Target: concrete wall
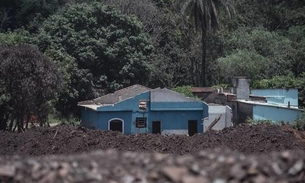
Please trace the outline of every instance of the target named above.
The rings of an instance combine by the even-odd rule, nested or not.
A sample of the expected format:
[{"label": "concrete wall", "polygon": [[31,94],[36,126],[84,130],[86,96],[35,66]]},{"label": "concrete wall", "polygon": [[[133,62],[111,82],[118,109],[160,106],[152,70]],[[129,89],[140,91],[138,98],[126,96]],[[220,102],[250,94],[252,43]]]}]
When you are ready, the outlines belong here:
[{"label": "concrete wall", "polygon": [[204,99],[203,101],[207,103],[215,103],[215,99],[218,94],[219,93],[214,92],[212,93],[205,98]]},{"label": "concrete wall", "polygon": [[198,133],[202,133],[203,131],[203,126],[202,128],[203,120],[202,122],[203,116],[202,111],[152,111],[149,115],[149,119],[148,128],[149,126],[148,132],[152,132],[152,121],[161,121],[161,133],[164,134],[170,134],[175,133],[184,134],[188,134],[188,121],[191,120],[197,120],[197,125]]},{"label": "concrete wall", "polygon": [[95,111],[91,109],[86,108],[82,108],[81,114],[82,118],[82,123],[81,121],[82,126],[87,127],[85,128],[96,129],[98,128],[98,124],[96,123],[98,120],[98,113]]},{"label": "concrete wall", "polygon": [[236,102],[237,112],[237,117],[235,119],[234,123],[238,124],[246,122],[247,119],[250,118],[252,119],[253,117],[253,105],[251,104],[239,102]]},{"label": "concrete wall", "polygon": [[118,119],[122,120],[124,124],[123,129],[125,134],[129,134],[131,133],[131,129],[132,113],[127,111],[113,112],[100,112],[89,109],[82,109],[82,125],[85,127],[92,129],[100,129],[106,131],[109,129],[109,125],[108,123],[109,121],[114,119]]},{"label": "concrete wall", "polygon": [[233,82],[233,86],[235,87],[236,91],[236,95],[237,99],[242,100],[249,100],[249,93],[250,95],[249,87],[249,83],[248,79],[242,78],[235,78]]},{"label": "concrete wall", "polygon": [[219,122],[212,128],[215,130],[221,130],[226,127],[229,127],[233,125],[232,120],[232,111],[230,107],[228,106],[209,106],[209,117],[204,119],[204,130],[217,118],[221,115],[222,115]]},{"label": "concrete wall", "polygon": [[291,106],[298,106],[298,90],[296,89],[253,89],[252,91],[251,89],[251,94],[262,96],[266,97],[268,103],[278,105],[283,105],[287,106],[289,101]]},{"label": "concrete wall", "polygon": [[118,119],[122,120],[124,124],[123,129],[123,133],[126,134],[131,134],[132,132],[131,126],[132,122],[132,113],[127,111],[121,111],[119,112],[98,112],[99,116],[98,122],[98,129],[107,130],[109,130],[109,121],[111,120]]},{"label": "concrete wall", "polygon": [[256,120],[270,120],[275,122],[279,122],[283,121],[287,122],[291,122],[297,119],[302,116],[302,111],[300,110],[290,108],[285,108],[273,106],[267,106],[255,105],[257,106],[253,106],[253,119]]}]

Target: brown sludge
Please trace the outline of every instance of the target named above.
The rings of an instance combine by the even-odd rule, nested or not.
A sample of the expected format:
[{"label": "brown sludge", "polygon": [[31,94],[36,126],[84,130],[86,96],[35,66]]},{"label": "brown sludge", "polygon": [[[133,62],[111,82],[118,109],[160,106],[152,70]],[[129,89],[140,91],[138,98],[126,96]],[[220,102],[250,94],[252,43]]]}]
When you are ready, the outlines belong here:
[{"label": "brown sludge", "polygon": [[[149,134],[131,135],[123,135],[117,132],[107,132],[86,129],[81,127],[63,126],[57,126],[50,128],[35,128],[23,133],[0,132],[0,182],[121,182],[169,182],[190,183],[194,182],[221,183],[262,183],[277,182],[281,183],[292,182],[305,182],[305,145],[303,132],[294,130],[287,126],[255,125],[257,126],[242,125],[218,131],[212,131],[190,137],[186,136],[166,136]],[[43,155],[57,155],[55,156],[41,156]]]}]

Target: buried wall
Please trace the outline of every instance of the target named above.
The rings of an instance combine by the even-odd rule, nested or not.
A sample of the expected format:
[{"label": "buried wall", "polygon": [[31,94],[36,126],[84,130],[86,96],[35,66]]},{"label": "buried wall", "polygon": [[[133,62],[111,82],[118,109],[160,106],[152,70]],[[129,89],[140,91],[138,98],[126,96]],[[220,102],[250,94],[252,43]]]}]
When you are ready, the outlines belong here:
[{"label": "buried wall", "polygon": [[233,112],[233,122],[234,124],[238,124],[246,122],[248,118],[253,118],[253,105],[251,104],[238,101],[237,101],[233,104],[232,108]]},{"label": "buried wall", "polygon": [[269,106],[255,105],[257,106],[253,106],[253,119],[256,120],[270,120],[274,122],[290,122],[294,121],[302,116],[303,111],[299,109],[289,108],[280,107],[276,106]]}]

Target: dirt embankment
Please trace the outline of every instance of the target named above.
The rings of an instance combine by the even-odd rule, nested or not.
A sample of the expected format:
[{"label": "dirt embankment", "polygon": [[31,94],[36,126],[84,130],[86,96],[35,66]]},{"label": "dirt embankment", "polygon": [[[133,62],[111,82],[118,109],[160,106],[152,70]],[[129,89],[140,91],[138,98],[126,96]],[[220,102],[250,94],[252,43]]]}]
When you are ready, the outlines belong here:
[{"label": "dirt embankment", "polygon": [[61,154],[75,154],[97,150],[114,149],[121,151],[156,152],[181,155],[188,154],[195,154],[201,150],[220,148],[226,148],[238,151],[245,154],[264,154],[272,152],[277,152],[287,150],[305,150],[304,136],[302,132],[292,129],[286,126],[254,125],[256,126],[245,125],[228,128],[221,131],[211,131],[207,133],[195,135],[191,137],[185,136],[166,136],[150,134],[126,135],[116,132],[107,132],[96,130],[91,130],[81,127],[64,126],[57,126],[49,128],[36,128],[22,133],[0,132],[1,141],[0,142],[0,155],[17,155],[35,156]]},{"label": "dirt embankment", "polygon": [[62,183],[72,182],[151,183],[285,183],[305,183],[305,140],[303,132],[292,129],[288,126],[281,126],[259,125],[254,126],[242,125],[218,131],[212,131],[190,137],[184,136],[166,136],[149,134],[131,135],[126,135],[116,132],[106,132],[79,127],[65,126],[57,126],[50,128],[35,128],[23,133],[0,132],[0,183],[16,182]]}]

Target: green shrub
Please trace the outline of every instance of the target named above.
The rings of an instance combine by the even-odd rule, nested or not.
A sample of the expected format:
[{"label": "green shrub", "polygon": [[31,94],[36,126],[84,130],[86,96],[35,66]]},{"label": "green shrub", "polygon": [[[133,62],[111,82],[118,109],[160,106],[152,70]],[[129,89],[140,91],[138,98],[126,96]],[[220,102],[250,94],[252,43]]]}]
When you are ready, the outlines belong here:
[{"label": "green shrub", "polygon": [[187,97],[195,97],[192,92],[191,90],[191,86],[179,86],[174,88],[173,87],[173,91],[175,91],[179,93],[183,94]]},{"label": "green shrub", "polygon": [[302,116],[298,119],[296,120],[292,123],[291,122],[291,127],[298,130],[305,130],[305,112],[303,112]]},{"label": "green shrub", "polygon": [[277,125],[281,123],[275,122],[274,122],[271,120],[255,120],[251,118],[248,117],[246,121],[246,123],[253,125],[265,124],[272,125]]}]

